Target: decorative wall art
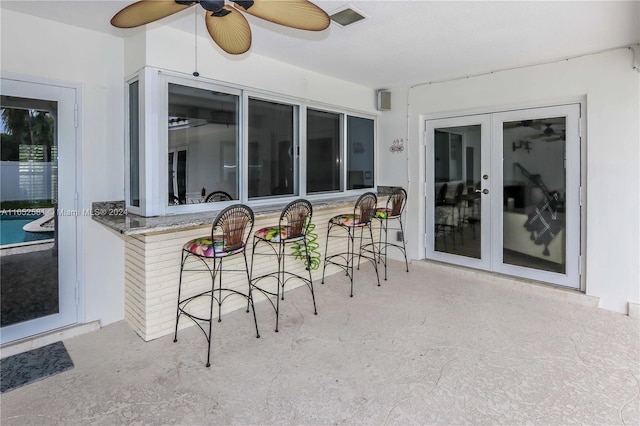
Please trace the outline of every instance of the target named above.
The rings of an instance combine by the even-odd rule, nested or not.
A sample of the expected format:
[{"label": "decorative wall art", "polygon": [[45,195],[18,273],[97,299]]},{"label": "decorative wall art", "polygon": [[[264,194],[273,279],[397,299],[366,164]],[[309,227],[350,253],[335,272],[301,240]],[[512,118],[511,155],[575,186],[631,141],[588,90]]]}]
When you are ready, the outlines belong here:
[{"label": "decorative wall art", "polygon": [[404,143],[403,139],[397,139],[392,142],[391,148],[390,146],[389,150],[390,152],[395,153],[399,153],[404,151]]}]

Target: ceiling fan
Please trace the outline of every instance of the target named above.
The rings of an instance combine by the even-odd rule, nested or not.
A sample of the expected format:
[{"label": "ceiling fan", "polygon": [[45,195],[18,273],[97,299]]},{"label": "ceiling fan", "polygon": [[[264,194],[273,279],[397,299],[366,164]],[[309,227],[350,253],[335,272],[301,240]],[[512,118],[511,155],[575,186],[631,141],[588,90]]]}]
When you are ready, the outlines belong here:
[{"label": "ceiling fan", "polygon": [[112,25],[119,28],[131,28],[143,25],[163,18],[198,4],[206,10],[205,19],[207,29],[210,35],[217,45],[229,54],[242,54],[249,50],[251,43],[251,32],[248,22],[240,11],[280,25],[302,30],[319,31],[326,29],[330,22],[328,15],[319,7],[307,0],[228,0],[202,0],[198,1],[162,0],[142,0],[131,4],[118,12],[111,20]]},{"label": "ceiling fan", "polygon": [[558,140],[566,140],[566,130],[563,125],[562,128],[558,130],[553,128],[554,123],[545,123],[546,128],[540,133],[536,135],[530,136],[531,139],[541,139],[547,142],[552,142]]},{"label": "ceiling fan", "polygon": [[504,123],[504,129],[524,128],[523,127],[536,129],[537,130],[543,130],[543,125],[548,127],[552,125],[565,123],[564,117],[559,117],[555,118],[544,119],[524,120]]}]

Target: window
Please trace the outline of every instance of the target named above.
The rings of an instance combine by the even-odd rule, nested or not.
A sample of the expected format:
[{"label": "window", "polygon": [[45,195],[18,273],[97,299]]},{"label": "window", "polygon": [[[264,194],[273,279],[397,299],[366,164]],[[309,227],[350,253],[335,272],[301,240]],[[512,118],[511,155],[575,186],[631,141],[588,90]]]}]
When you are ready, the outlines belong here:
[{"label": "window", "polygon": [[139,158],[140,139],[139,136],[140,123],[139,118],[139,82],[135,81],[129,85],[129,204],[136,207],[140,207],[140,187]]},{"label": "window", "polygon": [[373,174],[374,168],[374,120],[349,116],[347,122],[347,145],[348,149],[347,160],[348,160],[347,189],[373,188],[374,178]]},{"label": "window", "polygon": [[320,108],[305,100],[239,88],[205,79],[195,79],[145,66],[129,83],[127,95],[129,126],[126,154],[128,163],[127,200],[133,212],[146,216],[215,210],[234,202],[254,204],[268,203],[272,200],[312,196],[316,198],[375,187],[374,167],[375,139],[375,120],[365,114],[351,113],[324,105]]},{"label": "window", "polygon": [[294,142],[295,129],[294,122],[294,114],[296,109],[291,105],[287,105],[250,98],[248,109],[248,198],[271,196],[292,195],[297,194],[297,160],[297,153]]},{"label": "window", "polygon": [[235,95],[169,83],[168,88],[168,115],[167,119],[168,137],[168,205],[202,203],[211,193],[222,191],[228,194],[231,199],[238,199],[238,150],[239,146],[238,115],[239,97]]},{"label": "window", "polygon": [[341,191],[341,181],[342,150],[341,145],[341,114],[327,112],[307,109],[307,192],[312,193],[332,191]]}]

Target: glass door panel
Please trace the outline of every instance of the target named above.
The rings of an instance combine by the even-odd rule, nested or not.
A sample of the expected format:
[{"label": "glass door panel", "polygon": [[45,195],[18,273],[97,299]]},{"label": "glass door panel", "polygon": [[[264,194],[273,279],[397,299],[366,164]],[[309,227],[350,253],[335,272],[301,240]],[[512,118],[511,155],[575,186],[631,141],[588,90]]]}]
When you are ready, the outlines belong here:
[{"label": "glass door panel", "polygon": [[566,270],[566,250],[564,229],[566,225],[565,205],[566,185],[565,161],[566,131],[566,117],[553,117],[544,119],[503,122],[503,263],[564,274]]},{"label": "glass door panel", "polygon": [[2,212],[0,223],[1,248],[0,253],[1,291],[1,344],[68,325],[77,322],[76,298],[76,222],[78,214],[75,205],[75,130],[74,118],[75,90],[3,79],[1,102],[2,173],[0,197]]},{"label": "glass door panel", "polygon": [[498,165],[495,172],[493,205],[495,234],[492,246],[495,253],[492,270],[579,289],[580,221],[579,191],[580,187],[580,152],[579,123],[580,105],[574,104],[552,107],[530,109],[493,114],[493,164]]},{"label": "glass door panel", "polygon": [[489,116],[482,115],[451,119],[429,120],[427,124],[427,160],[431,167],[427,182],[428,190],[433,191],[433,202],[427,205],[428,222],[427,229],[433,229],[427,249],[429,256],[435,259],[479,267],[488,267],[488,231],[483,232],[483,217],[489,217],[487,206],[482,199],[483,181],[488,184],[488,174],[481,172],[487,168],[489,150],[482,148],[489,136]]}]

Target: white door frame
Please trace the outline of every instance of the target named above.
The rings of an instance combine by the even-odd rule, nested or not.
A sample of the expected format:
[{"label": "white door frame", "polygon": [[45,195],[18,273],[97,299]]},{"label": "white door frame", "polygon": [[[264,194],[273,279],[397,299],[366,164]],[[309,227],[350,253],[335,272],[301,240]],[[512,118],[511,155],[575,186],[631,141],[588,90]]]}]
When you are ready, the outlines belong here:
[{"label": "white door frame", "polygon": [[82,201],[78,190],[81,186],[81,132],[79,115],[81,95],[81,87],[77,85],[6,73],[1,73],[1,94],[31,99],[53,101],[57,103],[58,179],[58,225],[59,313],[1,328],[0,343],[2,344],[75,324],[84,320],[84,306],[81,302],[84,298],[84,289],[80,282],[83,275],[82,225],[80,208]]},{"label": "white door frame", "polygon": [[[581,112],[584,106],[582,100],[569,101],[542,105],[520,106],[507,110],[503,109],[491,111],[468,111],[443,116],[425,117],[425,207],[425,254],[426,258],[478,269],[501,273],[577,289],[584,289],[581,275],[584,268],[582,263],[584,220],[582,208],[582,199],[584,171],[581,166],[583,160]],[[566,272],[563,277],[555,273],[504,264],[502,253],[503,227],[502,196],[490,197],[491,202],[481,202],[482,216],[492,218],[481,222],[481,236],[491,236],[482,240],[481,251],[481,260],[442,252],[435,251],[434,222],[435,179],[433,171],[434,159],[434,129],[482,124],[482,141],[489,141],[483,145],[481,156],[481,176],[488,175],[489,179],[482,179],[482,190],[488,190],[490,194],[501,194],[503,190],[502,161],[503,140],[501,122],[550,117],[551,116],[567,116],[567,141],[578,141],[578,143],[566,143],[567,171],[566,193],[568,209],[573,209],[567,212],[567,253]],[[576,253],[580,258],[574,259],[568,257]],[[486,200],[483,193],[482,200]]]},{"label": "white door frame", "polygon": [[[566,133],[565,158],[566,180],[565,184],[566,194],[566,222],[564,230],[566,237],[566,269],[565,274],[561,274],[507,264],[503,262],[503,252],[502,248],[503,234],[503,215],[502,200],[497,197],[492,197],[492,237],[493,245],[492,249],[493,271],[577,289],[580,288],[580,259],[569,257],[575,254],[580,257],[580,232],[581,228],[580,195],[581,169],[579,122],[581,109],[579,104],[564,105],[520,110],[492,114],[492,129],[501,129],[503,121],[511,121],[541,119],[551,117],[566,117]],[[492,164],[498,164],[499,173],[492,179],[491,192],[496,193],[501,193],[503,189],[503,170],[502,166],[503,134],[502,130],[496,130],[493,135],[492,144]]]}]

